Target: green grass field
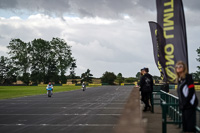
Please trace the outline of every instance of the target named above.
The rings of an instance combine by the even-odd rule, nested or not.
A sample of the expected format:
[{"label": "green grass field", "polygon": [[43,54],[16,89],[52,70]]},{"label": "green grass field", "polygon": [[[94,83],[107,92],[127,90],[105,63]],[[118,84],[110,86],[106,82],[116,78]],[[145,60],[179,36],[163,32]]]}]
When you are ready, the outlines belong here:
[{"label": "green grass field", "polygon": [[[19,97],[35,95],[46,94],[46,86],[0,86],[0,99],[6,99]],[[67,91],[76,90],[81,88],[81,86],[54,86],[54,91],[53,89],[54,94],[56,92],[60,92]]]}]

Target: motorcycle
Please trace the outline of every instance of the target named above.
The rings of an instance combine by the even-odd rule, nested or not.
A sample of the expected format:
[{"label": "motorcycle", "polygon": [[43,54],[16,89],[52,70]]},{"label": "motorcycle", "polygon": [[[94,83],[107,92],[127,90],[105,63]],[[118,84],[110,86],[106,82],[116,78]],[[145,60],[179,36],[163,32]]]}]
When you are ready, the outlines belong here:
[{"label": "motorcycle", "polygon": [[82,84],[82,90],[85,91],[86,89],[86,85],[84,84]]},{"label": "motorcycle", "polygon": [[47,86],[47,89],[46,87],[48,97],[51,97],[52,96],[53,86]]}]

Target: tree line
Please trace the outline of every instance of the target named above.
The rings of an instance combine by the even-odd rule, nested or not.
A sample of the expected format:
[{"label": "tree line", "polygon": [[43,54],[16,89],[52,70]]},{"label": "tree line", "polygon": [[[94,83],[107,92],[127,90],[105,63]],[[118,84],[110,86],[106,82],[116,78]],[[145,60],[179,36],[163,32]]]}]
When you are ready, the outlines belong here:
[{"label": "tree line", "polygon": [[[52,38],[51,42],[41,39],[34,39],[33,41],[26,43],[19,39],[11,39],[7,47],[9,51],[8,53],[8,57],[2,56],[0,58],[0,84],[11,84],[19,80],[28,85],[31,81],[32,84],[47,83],[50,81],[54,82],[56,84],[66,84],[67,79],[81,79],[81,83],[82,82],[92,83],[93,75],[89,69],[84,73],[81,74],[81,76],[76,76],[75,72],[75,68],[77,68],[76,64],[76,60],[72,55],[71,47],[63,39],[57,38]],[[111,85],[115,84],[128,83],[132,83],[139,80],[140,76],[140,72],[137,73],[135,77],[124,78],[120,72],[117,76],[112,72],[106,72],[101,77],[101,83],[106,83]],[[197,66],[198,70],[192,74],[195,81],[200,81],[200,66]],[[198,55],[197,61],[200,62],[200,47],[196,50]],[[158,81],[162,79],[158,76],[153,76],[153,79]],[[68,69],[70,70],[70,74],[67,76],[65,75]],[[76,80],[72,81],[76,84]]]},{"label": "tree line", "polygon": [[[192,73],[191,73],[193,77],[194,80],[199,82],[200,84],[200,66],[197,66],[197,71]],[[196,59],[199,63],[200,61],[200,46],[199,49],[198,47],[196,51],[197,53],[197,57]]]},{"label": "tree line", "polygon": [[26,43],[19,39],[11,39],[8,46],[7,47],[9,51],[8,53],[8,57],[1,56],[0,63],[0,83],[3,84],[10,84],[19,80],[23,81],[27,86],[30,82],[30,81],[37,84],[41,82],[48,83],[49,81],[53,81],[56,83],[66,83],[66,78],[65,74],[68,68],[70,68],[70,72],[73,77],[74,71],[76,67],[76,61],[72,55],[71,47],[65,42],[65,40],[58,38],[52,38],[52,40],[51,41],[47,41],[42,39],[34,39],[33,41]]}]

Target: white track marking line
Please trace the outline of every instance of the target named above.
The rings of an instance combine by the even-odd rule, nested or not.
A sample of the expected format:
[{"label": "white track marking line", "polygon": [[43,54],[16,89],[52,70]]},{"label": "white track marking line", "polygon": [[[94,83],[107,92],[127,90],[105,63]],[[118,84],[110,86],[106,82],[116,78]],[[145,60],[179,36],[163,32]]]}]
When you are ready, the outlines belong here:
[{"label": "white track marking line", "polygon": [[0,114],[0,116],[49,116],[47,115],[54,116],[93,116],[91,115],[98,116],[119,116],[122,114],[80,114],[76,113],[78,114]]},{"label": "white track marking line", "polygon": [[[110,104],[108,105],[113,104],[127,104],[125,103],[112,103],[103,102],[99,103],[83,103],[86,104],[92,104],[94,105],[99,104],[97,105],[102,104]],[[71,104],[75,105],[77,104],[78,105],[83,104],[81,103],[53,103],[53,105],[57,105],[68,104],[73,105]],[[6,103],[7,104],[5,105],[12,104],[31,104],[29,103]],[[44,103],[35,103],[32,105],[39,105]],[[51,103],[45,103],[45,105],[49,105],[47,104],[52,105],[52,103]],[[0,103],[0,105],[3,104],[5,104],[5,103]]]},{"label": "white track marking line", "polygon": [[115,90],[117,90],[121,87],[119,87]]},{"label": "white track marking line", "polygon": [[71,127],[75,126],[76,127],[113,127],[117,125],[115,124],[23,124],[19,123],[17,124],[0,124],[0,126],[36,126],[36,127],[40,126],[44,126],[57,127],[67,127],[65,126]]},{"label": "white track marking line", "polygon": [[[105,110],[122,110],[125,108],[121,108],[115,107],[117,108],[113,107],[95,107],[97,108],[93,107],[95,108],[84,107],[40,107],[40,109],[49,109],[50,108],[51,110],[56,109],[61,109],[59,108],[69,110],[74,109],[78,109],[76,110],[80,109],[95,110],[102,110],[100,109]],[[32,109],[36,109],[34,107],[30,108],[16,108],[10,107],[12,108],[7,108],[5,109],[13,110],[17,110]]]}]

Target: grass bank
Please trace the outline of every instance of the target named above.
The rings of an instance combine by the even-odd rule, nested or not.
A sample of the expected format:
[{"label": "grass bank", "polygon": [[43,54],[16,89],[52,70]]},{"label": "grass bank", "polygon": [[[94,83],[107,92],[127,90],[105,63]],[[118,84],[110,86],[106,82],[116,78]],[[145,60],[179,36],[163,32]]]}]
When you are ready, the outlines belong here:
[{"label": "grass bank", "polygon": [[[40,86],[0,86],[0,99],[6,99],[19,97],[28,96],[44,94],[46,94],[46,87]],[[81,86],[54,86],[54,93],[56,92],[60,92],[67,91],[76,90],[81,88]]]}]

